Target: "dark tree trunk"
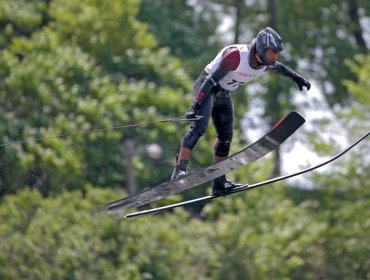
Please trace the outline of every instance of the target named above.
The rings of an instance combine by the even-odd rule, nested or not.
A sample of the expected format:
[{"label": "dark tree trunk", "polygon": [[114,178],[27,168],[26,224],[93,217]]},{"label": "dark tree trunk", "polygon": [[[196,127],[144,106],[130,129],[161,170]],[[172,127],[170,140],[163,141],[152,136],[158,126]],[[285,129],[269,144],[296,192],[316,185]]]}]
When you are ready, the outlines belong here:
[{"label": "dark tree trunk", "polygon": [[360,48],[364,53],[368,50],[367,49],[366,43],[362,35],[362,29],[360,24],[360,20],[358,12],[358,4],[357,0],[348,0],[348,3],[349,17],[352,23],[352,27],[351,30],[356,41],[356,42]]}]

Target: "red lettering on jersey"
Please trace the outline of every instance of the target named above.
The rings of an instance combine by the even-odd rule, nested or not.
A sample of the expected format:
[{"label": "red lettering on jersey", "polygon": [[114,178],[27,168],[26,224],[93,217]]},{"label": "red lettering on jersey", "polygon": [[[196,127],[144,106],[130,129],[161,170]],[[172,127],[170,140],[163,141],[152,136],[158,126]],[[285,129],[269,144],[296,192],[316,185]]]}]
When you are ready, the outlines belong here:
[{"label": "red lettering on jersey", "polygon": [[237,74],[241,76],[248,77],[255,77],[258,76],[253,74],[247,73],[243,73],[245,72],[238,71]]}]

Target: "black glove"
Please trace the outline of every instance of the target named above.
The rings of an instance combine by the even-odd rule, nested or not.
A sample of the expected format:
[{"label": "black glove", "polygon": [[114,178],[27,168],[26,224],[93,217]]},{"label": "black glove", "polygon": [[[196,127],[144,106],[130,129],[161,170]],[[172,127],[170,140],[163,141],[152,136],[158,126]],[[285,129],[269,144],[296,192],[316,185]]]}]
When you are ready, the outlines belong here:
[{"label": "black glove", "polygon": [[201,107],[199,103],[195,102],[188,110],[185,115],[187,119],[194,119],[199,116],[200,116],[200,107]]},{"label": "black glove", "polygon": [[297,84],[300,90],[302,91],[304,86],[309,90],[311,86],[311,85],[308,81],[308,80],[298,74],[297,73],[293,79]]}]

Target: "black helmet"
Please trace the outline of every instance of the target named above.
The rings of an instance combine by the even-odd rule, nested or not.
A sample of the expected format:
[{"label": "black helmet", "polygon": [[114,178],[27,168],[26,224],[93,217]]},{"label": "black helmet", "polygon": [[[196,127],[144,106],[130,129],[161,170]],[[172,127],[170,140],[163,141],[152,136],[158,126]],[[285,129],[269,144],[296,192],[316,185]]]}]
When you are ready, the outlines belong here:
[{"label": "black helmet", "polygon": [[274,51],[280,52],[284,50],[284,45],[282,40],[278,33],[271,28],[270,27],[266,27],[266,28],[262,30],[257,34],[256,39],[256,50],[263,63],[266,65],[271,65],[272,63],[267,60],[266,55],[266,51],[267,49],[271,49]]}]

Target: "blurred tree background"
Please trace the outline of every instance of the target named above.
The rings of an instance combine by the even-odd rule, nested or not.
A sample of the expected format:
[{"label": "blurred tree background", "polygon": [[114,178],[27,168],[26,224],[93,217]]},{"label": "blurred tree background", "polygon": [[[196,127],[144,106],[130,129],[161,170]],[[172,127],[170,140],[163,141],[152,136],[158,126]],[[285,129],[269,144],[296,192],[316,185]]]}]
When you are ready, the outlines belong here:
[{"label": "blurred tree background", "polygon": [[[321,172],[305,175],[304,181],[289,181],[193,207],[129,222],[115,219],[96,210],[104,203],[169,179],[182,136],[188,128],[187,123],[165,123],[125,129],[109,129],[118,126],[156,121],[183,115],[191,103],[192,83],[203,68],[225,44],[249,43],[258,31],[268,24],[276,29],[284,39],[286,48],[279,59],[309,79],[314,87],[308,92],[298,92],[295,83],[271,73],[233,93],[237,121],[232,151],[237,151],[263,133],[282,116],[295,108],[306,117],[309,123],[292,138],[323,158],[334,154],[370,129],[370,89],[369,20],[370,2],[362,0],[320,1],[294,1],[178,0],[174,1],[116,0],[1,0],[0,5],[0,216],[0,279],[170,279],[370,279],[370,220],[367,214],[370,204],[370,146],[365,142]],[[283,145],[283,150],[231,174],[231,178],[244,182],[256,182],[282,173],[285,147],[294,146],[292,141]],[[211,127],[197,147],[192,164],[193,169],[211,163],[214,131]],[[160,204],[211,191],[205,186],[156,203]],[[96,133],[74,133],[93,129],[107,129]],[[72,133],[72,137],[52,137]],[[149,153],[154,147],[158,154]]]}]

